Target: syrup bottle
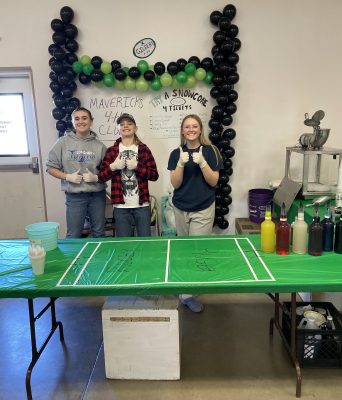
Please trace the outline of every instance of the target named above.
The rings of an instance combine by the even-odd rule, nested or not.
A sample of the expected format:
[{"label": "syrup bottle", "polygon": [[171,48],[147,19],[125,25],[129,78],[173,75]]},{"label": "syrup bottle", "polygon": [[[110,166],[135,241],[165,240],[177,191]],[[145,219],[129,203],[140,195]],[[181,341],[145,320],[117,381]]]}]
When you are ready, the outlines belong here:
[{"label": "syrup bottle", "polygon": [[303,205],[304,204],[300,203],[297,219],[294,223],[293,226],[293,236],[292,249],[293,253],[298,254],[305,254],[307,251],[307,236],[308,226],[306,222],[304,220],[304,210]]},{"label": "syrup bottle", "polygon": [[319,206],[317,206],[315,215],[313,218],[313,222],[310,224],[309,229],[308,254],[315,256],[319,256],[322,255],[322,235],[323,229],[320,223],[319,210]]},{"label": "syrup bottle", "polygon": [[273,253],[275,250],[275,223],[272,221],[271,216],[271,206],[267,204],[265,214],[265,219],[261,224],[261,251],[265,252],[266,253]]},{"label": "syrup bottle", "polygon": [[323,251],[333,251],[334,231],[334,223],[332,220],[332,215],[331,210],[329,205],[327,205],[325,216],[321,223],[322,227],[322,246]]},{"label": "syrup bottle", "polygon": [[276,228],[276,253],[279,255],[285,255],[289,254],[290,250],[290,241],[291,229],[290,225],[287,221],[287,217],[286,212],[285,205],[286,204],[282,203],[281,210],[280,221],[277,223]]},{"label": "syrup bottle", "polygon": [[342,216],[341,214],[340,220],[336,223],[335,230],[335,234],[334,251],[337,253],[342,254]]}]

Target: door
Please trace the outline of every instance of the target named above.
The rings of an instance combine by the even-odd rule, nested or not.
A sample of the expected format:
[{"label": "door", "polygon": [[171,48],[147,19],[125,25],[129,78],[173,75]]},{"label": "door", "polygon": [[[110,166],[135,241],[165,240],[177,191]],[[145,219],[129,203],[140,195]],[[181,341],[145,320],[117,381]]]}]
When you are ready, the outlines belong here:
[{"label": "door", "polygon": [[0,193],[0,239],[26,238],[25,226],[31,223],[46,220],[46,213],[38,135],[34,99],[32,73],[30,68],[0,68]]}]

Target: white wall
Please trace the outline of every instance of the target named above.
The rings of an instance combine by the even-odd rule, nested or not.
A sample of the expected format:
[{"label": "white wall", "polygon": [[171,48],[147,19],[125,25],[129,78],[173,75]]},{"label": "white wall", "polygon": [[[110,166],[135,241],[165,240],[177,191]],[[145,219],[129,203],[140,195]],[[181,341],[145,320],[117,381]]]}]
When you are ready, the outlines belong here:
[{"label": "white wall", "polygon": [[[237,136],[232,145],[236,151],[233,168],[234,172],[231,180],[233,204],[230,208],[228,233],[234,233],[234,217],[248,216],[247,193],[250,188],[267,186],[270,180],[282,177],[284,173],[285,147],[295,145],[300,134],[309,131],[303,124],[305,112],[311,113],[322,108],[326,114],[321,126],[331,128],[328,147],[342,147],[340,104],[342,60],[342,26],[339,19],[342,14],[342,2],[338,0],[234,0],[233,4],[237,7],[238,12],[234,21],[240,29],[239,38],[242,42],[239,67],[240,80],[236,87],[239,93],[238,112],[234,116],[233,128],[237,130]],[[145,37],[156,39],[157,49],[148,60],[151,64],[158,61],[166,63],[182,57],[187,58],[193,54],[200,57],[211,56],[212,36],[216,29],[209,23],[209,14],[216,9],[221,10],[229,2],[221,0],[176,0],[170,1],[143,0],[123,1],[99,0],[92,2],[76,0],[63,1],[29,0],[19,0],[12,2],[1,0],[3,4],[0,16],[0,67],[31,66],[33,71],[42,159],[45,160],[49,149],[56,140],[55,122],[51,116],[53,106],[49,86],[48,46],[52,43],[50,23],[53,18],[58,18],[60,8],[67,4],[75,11],[74,23],[79,29],[77,40],[80,45],[79,54],[98,55],[108,60],[117,58],[130,67],[138,61],[133,55],[132,48],[137,41]],[[46,196],[49,219],[59,221],[64,225],[64,200],[57,181],[51,177],[45,175]],[[168,181],[169,174],[166,169],[167,155],[160,152],[156,157],[161,175],[160,182],[150,184],[152,194],[161,195]],[[179,144],[175,140],[170,140],[164,148],[163,153]]]}]

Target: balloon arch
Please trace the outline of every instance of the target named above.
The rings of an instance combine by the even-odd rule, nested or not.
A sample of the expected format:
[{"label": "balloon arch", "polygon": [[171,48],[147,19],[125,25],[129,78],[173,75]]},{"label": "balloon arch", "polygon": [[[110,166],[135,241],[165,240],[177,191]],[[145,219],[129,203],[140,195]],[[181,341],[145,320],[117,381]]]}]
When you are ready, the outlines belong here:
[{"label": "balloon arch", "polygon": [[157,91],[163,88],[190,88],[195,86],[197,81],[202,81],[211,86],[210,94],[217,104],[212,109],[211,117],[208,123],[210,129],[209,138],[213,144],[217,146],[222,156],[224,169],[220,171],[220,175],[216,191],[215,225],[222,229],[228,228],[229,224],[225,217],[229,212],[229,207],[232,202],[230,181],[230,177],[233,173],[232,161],[235,151],[231,144],[236,135],[235,130],[230,127],[233,122],[233,115],[237,109],[235,102],[238,98],[238,93],[234,90],[234,86],[239,80],[237,69],[239,58],[238,52],[241,46],[241,42],[237,37],[239,31],[237,26],[231,23],[236,14],[236,7],[231,4],[227,4],[222,11],[215,10],[209,15],[210,22],[218,28],[213,35],[212,58],[206,57],[201,60],[196,56],[192,56],[187,60],[182,58],[168,63],[157,62],[152,67],[143,59],[130,68],[122,66],[120,61],[116,60],[109,62],[104,60],[99,56],[90,57],[85,54],[79,58],[76,54],[78,49],[78,44],[76,40],[78,29],[72,22],[74,15],[72,8],[65,6],[60,9],[60,19],[56,18],[51,21],[52,35],[52,43],[48,49],[51,56],[49,63],[51,70],[49,75],[54,107],[51,114],[56,121],[56,128],[60,137],[68,129],[72,129],[71,113],[81,105],[79,99],[73,96],[77,89],[77,81],[84,85],[94,84],[113,88],[118,90],[133,89],[142,92],[149,90]]}]

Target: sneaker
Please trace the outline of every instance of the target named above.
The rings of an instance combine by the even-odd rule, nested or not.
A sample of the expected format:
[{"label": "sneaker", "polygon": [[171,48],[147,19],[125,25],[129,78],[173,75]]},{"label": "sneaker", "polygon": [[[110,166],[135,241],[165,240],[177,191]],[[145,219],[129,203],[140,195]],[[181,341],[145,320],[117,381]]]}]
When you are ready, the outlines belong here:
[{"label": "sneaker", "polygon": [[204,305],[200,303],[193,297],[188,297],[190,298],[182,299],[181,298],[181,303],[189,308],[192,312],[197,313],[201,313],[204,309]]}]

